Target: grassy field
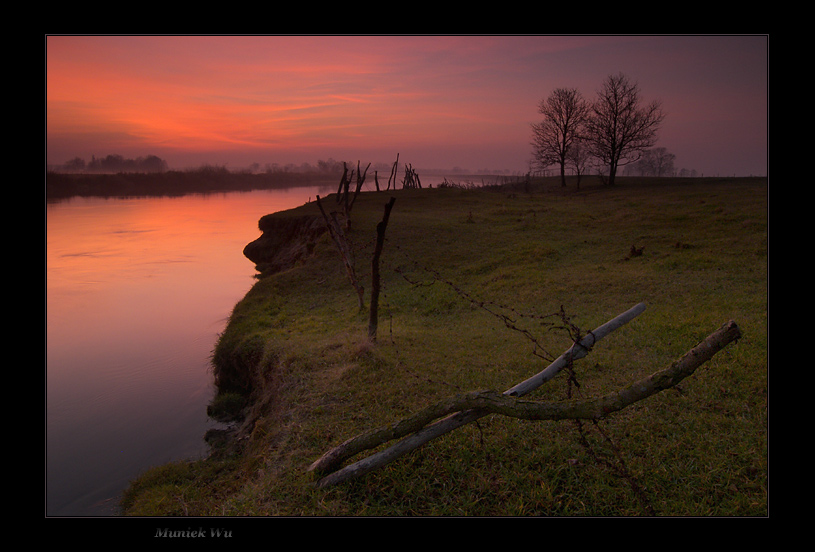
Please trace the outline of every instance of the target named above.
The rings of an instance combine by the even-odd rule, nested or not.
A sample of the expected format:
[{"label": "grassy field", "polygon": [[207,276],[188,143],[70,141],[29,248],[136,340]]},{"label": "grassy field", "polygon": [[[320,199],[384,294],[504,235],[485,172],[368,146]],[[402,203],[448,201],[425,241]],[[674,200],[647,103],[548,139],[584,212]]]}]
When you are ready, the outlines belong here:
[{"label": "grassy field", "polygon": [[[612,189],[584,180],[579,191],[541,180],[526,186],[480,189],[444,188],[361,194],[352,213],[357,272],[368,290],[375,227],[390,196],[396,197],[382,257],[383,290],[377,341],[367,339],[367,312],[360,312],[337,250],[326,233],[317,241],[311,257],[294,268],[261,279],[235,308],[213,356],[216,369],[243,371],[252,382],[253,396],[241,428],[239,453],[154,468],[132,483],[121,504],[128,515],[327,516],[767,516],[768,330],[768,190],[765,178],[745,179],[623,179]],[[575,330],[583,334],[641,302],[648,304],[643,314],[596,345],[590,355],[576,363],[570,392],[581,398],[604,394],[664,368],[730,319],[738,324],[743,335],[682,383],[595,424],[520,420],[492,414],[432,441],[375,472],[335,487],[316,488],[309,465],[332,447],[357,434],[397,421],[456,393],[484,389],[503,391],[538,372],[570,346]],[[526,397],[543,400],[565,400],[570,389],[565,372]],[[314,202],[280,216],[320,213]]]}]

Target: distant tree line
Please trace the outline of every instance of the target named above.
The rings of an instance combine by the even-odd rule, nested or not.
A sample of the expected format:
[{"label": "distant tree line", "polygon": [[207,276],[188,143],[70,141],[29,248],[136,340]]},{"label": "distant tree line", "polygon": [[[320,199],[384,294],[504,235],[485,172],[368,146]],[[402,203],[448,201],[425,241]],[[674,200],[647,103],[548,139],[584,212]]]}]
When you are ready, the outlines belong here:
[{"label": "distant tree line", "polygon": [[[113,154],[98,158],[93,156],[89,163],[78,156],[61,165],[50,167],[46,174],[46,200],[56,201],[75,196],[115,197],[134,196],[176,196],[193,193],[208,193],[230,191],[281,188],[318,185],[336,185],[346,166],[358,163],[338,161],[332,158],[318,160],[315,164],[305,162],[300,164],[252,163],[246,167],[230,170],[226,166],[205,164],[195,168],[179,170],[169,169],[166,161],[154,155],[132,159],[127,159],[120,155]],[[393,168],[392,163],[380,162],[369,165],[375,180],[378,173],[389,174]],[[438,169],[427,170],[431,174],[466,174],[471,171],[457,167],[445,170]]]},{"label": "distant tree line", "polygon": [[657,177],[674,176],[676,172],[674,167],[675,155],[669,152],[663,147],[642,150],[640,159],[626,167],[625,174],[635,176],[653,176]]},{"label": "distant tree line", "polygon": [[578,187],[581,176],[593,170],[603,177],[606,185],[614,185],[620,167],[638,162],[637,170],[644,174],[671,174],[673,170],[673,155],[666,152],[664,148],[654,149],[658,131],[666,116],[658,99],[645,104],[641,97],[639,86],[623,74],[608,75],[593,101],[587,101],[577,89],[558,88],[539,104],[539,113],[544,116],[541,122],[532,124],[533,168],[539,170],[554,166],[559,166],[562,186],[566,185],[567,170],[578,176]]},{"label": "distant tree line", "polygon": [[64,172],[48,171],[46,175],[46,201],[56,201],[76,196],[96,197],[177,196],[195,193],[215,193],[264,189],[289,188],[301,186],[324,185],[336,186],[335,175],[322,175],[315,173],[284,172],[254,174],[246,171],[232,172],[223,167],[207,165],[193,170],[154,172]]},{"label": "distant tree line", "polygon": [[101,158],[92,157],[91,161],[86,163],[84,159],[76,157],[65,163],[61,168],[69,172],[104,172],[108,173],[131,172],[139,172],[150,173],[163,172],[168,170],[168,165],[166,161],[154,155],[149,155],[145,157],[139,157],[135,159],[128,159],[116,154],[112,154]]}]

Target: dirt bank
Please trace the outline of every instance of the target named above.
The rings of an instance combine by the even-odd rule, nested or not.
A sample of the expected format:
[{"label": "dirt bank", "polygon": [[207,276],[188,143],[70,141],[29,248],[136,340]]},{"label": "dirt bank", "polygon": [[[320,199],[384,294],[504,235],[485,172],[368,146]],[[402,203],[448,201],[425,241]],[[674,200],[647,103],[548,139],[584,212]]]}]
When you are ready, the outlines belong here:
[{"label": "dirt bank", "polygon": [[295,214],[288,212],[280,212],[263,216],[259,221],[258,226],[262,233],[260,237],[245,246],[243,254],[256,265],[256,269],[263,275],[278,272],[294,266],[312,253],[317,240],[326,230],[325,222],[318,216]]}]

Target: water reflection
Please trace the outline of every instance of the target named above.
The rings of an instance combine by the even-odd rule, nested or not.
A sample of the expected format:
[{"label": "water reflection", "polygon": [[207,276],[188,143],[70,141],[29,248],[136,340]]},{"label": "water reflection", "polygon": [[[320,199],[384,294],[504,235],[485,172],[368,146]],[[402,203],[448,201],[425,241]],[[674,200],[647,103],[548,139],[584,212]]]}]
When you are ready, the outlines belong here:
[{"label": "water reflection", "polygon": [[257,220],[264,214],[300,205],[327,189],[297,188],[289,190],[265,191],[171,198],[100,199],[78,198],[47,206],[46,284],[46,391],[47,515],[66,516],[109,515],[115,506],[114,498],[133,476],[149,466],[205,454],[202,435],[212,425],[204,412],[213,392],[208,361],[215,341],[235,303],[242,298],[253,282],[254,265],[242,255],[243,246],[258,237]]}]

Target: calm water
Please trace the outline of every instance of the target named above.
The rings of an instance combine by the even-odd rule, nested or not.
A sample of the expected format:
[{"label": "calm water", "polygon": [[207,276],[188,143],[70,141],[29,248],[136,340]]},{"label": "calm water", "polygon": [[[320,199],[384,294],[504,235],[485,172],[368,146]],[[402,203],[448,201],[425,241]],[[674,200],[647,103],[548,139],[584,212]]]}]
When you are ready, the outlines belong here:
[{"label": "calm water", "polygon": [[206,406],[214,394],[209,359],[218,334],[223,330],[233,307],[253,285],[254,265],[242,255],[243,246],[258,237],[257,220],[265,214],[294,207],[333,190],[299,187],[291,190],[243,192],[173,198],[143,198],[121,199],[77,198],[46,206],[47,237],[46,372],[46,516],[101,516],[115,514],[118,495],[131,479],[150,466],[205,455],[204,434],[214,423],[206,418]]}]

